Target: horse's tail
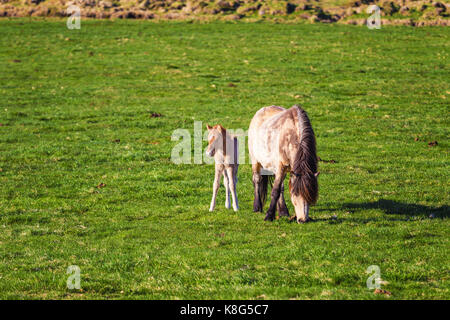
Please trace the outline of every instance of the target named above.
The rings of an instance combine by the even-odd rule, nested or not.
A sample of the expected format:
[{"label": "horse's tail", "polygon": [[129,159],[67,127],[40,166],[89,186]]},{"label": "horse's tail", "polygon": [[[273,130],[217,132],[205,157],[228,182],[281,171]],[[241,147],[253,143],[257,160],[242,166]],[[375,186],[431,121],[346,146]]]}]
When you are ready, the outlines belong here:
[{"label": "horse's tail", "polygon": [[274,176],[272,175],[261,175],[262,179],[260,189],[260,196],[262,207],[263,207],[265,203],[267,198],[268,189],[268,185],[270,182],[271,187],[273,186]]},{"label": "horse's tail", "polygon": [[262,208],[263,208],[266,201],[267,196],[268,184],[269,180],[269,176],[267,175],[261,175],[262,178],[260,190],[260,197]]},{"label": "horse's tail", "polygon": [[296,157],[291,168],[291,175],[292,173],[298,178],[294,179],[290,179],[293,181],[292,190],[295,195],[300,195],[307,203],[312,204],[316,203],[318,196],[317,165],[318,160],[316,152],[316,142],[314,132],[307,114],[300,106],[295,105],[297,111],[300,139],[299,148]]}]

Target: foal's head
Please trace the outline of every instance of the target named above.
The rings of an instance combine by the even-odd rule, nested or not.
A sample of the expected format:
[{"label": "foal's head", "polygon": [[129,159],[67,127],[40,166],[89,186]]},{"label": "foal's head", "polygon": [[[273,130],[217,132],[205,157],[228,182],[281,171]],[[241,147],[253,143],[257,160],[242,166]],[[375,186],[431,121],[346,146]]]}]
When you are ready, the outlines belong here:
[{"label": "foal's head", "polygon": [[207,124],[208,136],[208,146],[206,152],[207,155],[213,158],[217,151],[223,151],[223,154],[225,154],[226,142],[226,129],[219,124],[212,127],[208,125]]}]

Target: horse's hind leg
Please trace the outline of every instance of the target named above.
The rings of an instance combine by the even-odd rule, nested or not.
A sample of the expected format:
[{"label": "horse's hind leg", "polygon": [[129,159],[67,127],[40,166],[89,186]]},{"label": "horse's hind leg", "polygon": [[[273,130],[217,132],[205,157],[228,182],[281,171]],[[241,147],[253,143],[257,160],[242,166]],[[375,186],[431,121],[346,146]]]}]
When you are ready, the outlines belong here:
[{"label": "horse's hind leg", "polygon": [[280,192],[280,196],[277,203],[277,210],[279,214],[280,218],[281,216],[285,216],[289,217],[289,212],[285,202],[284,195],[284,182],[282,182],[281,185]]},{"label": "horse's hind leg", "polygon": [[235,180],[233,176],[233,169],[234,168],[230,167],[226,169],[228,175],[229,187],[230,191],[231,189],[231,194],[233,202],[233,209],[234,211],[238,211],[239,207],[238,204],[238,200],[236,192],[236,189]]},{"label": "horse's hind leg", "polygon": [[283,183],[286,173],[284,167],[280,166],[277,171],[273,185],[272,191],[271,194],[271,202],[268,210],[266,214],[265,221],[273,221],[275,218],[275,214],[278,201],[280,197],[281,187]]},{"label": "horse's hind leg", "polygon": [[225,206],[228,210],[230,207],[230,195],[229,178],[226,170],[224,170],[224,184],[226,192],[226,197]]},{"label": "horse's hind leg", "polygon": [[263,210],[263,205],[262,200],[260,196],[261,195],[262,183],[262,177],[260,173],[261,169],[261,165],[258,163],[254,164],[252,164],[252,168],[253,176],[252,180],[254,188],[254,198],[253,211],[256,212],[262,212]]},{"label": "horse's hind leg", "polygon": [[232,178],[234,182],[234,191],[236,195],[236,202],[237,200],[237,187],[238,177],[237,179],[238,166],[236,163],[233,167],[232,174]]}]

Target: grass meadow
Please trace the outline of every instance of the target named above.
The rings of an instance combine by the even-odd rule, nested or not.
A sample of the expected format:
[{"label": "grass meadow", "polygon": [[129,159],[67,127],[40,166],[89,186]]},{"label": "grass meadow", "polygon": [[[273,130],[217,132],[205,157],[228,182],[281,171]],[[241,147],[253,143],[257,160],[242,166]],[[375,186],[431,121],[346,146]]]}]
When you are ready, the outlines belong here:
[{"label": "grass meadow", "polygon": [[[449,174],[450,28],[440,27],[383,27],[379,30],[347,25],[213,22],[209,23],[82,20],[81,30],[68,30],[64,19],[0,19],[0,299],[450,299]],[[301,225],[282,219],[264,223],[264,214],[252,212],[253,190],[250,164],[242,164],[239,169],[238,195],[241,209],[236,213],[224,208],[224,187],[219,192],[216,212],[209,213],[214,167],[207,164],[173,164],[170,151],[179,142],[171,141],[173,131],[182,127],[193,133],[194,121],[246,129],[258,108],[274,104],[289,107],[298,102],[308,112],[318,140],[320,201],[309,211],[314,222]],[[383,288],[392,294],[375,294],[366,287],[368,266],[379,265]],[[71,290],[66,287],[68,266],[77,264],[81,271],[81,290]]]}]

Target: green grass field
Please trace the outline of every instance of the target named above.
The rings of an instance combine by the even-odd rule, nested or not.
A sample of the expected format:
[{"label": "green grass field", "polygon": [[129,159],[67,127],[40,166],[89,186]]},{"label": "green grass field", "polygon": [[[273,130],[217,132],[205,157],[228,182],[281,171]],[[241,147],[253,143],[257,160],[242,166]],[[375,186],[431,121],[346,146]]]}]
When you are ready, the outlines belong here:
[{"label": "green grass field", "polygon": [[[268,23],[200,23],[129,21],[82,21],[81,30],[67,30],[65,20],[1,19],[0,28],[0,299],[351,299],[450,299],[449,230],[449,66],[450,28],[383,27],[379,30],[343,25],[296,25]],[[194,121],[247,129],[252,116],[260,107],[275,104],[287,107],[300,103],[308,112],[317,137],[321,176],[319,202],[309,212],[314,222],[301,225],[283,219],[264,223],[264,214],[252,212],[253,191],[250,164],[240,165],[238,188],[240,212],[224,209],[224,190],[221,186],[216,212],[208,212],[214,172],[213,165],[174,165],[169,158],[176,143],[170,137],[176,128],[193,129]],[[379,265],[383,285],[392,295],[377,294],[366,288],[368,266]],[[68,290],[66,269],[73,264],[81,268],[81,290]],[[162,113],[162,117],[151,117],[152,112]]]}]

